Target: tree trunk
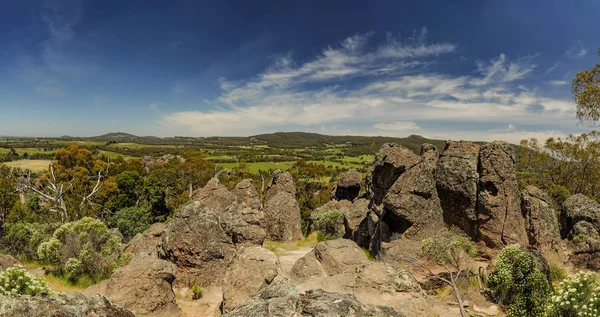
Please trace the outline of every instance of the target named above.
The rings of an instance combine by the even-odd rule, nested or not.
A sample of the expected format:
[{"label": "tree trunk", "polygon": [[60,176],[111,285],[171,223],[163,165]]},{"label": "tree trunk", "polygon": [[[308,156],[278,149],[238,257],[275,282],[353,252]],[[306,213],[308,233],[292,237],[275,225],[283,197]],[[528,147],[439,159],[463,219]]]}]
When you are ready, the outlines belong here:
[{"label": "tree trunk", "polygon": [[457,300],[460,312],[462,317],[469,317],[464,309],[462,299],[460,295],[459,291],[453,276],[451,272],[450,276],[452,284],[451,285],[451,286],[455,294],[455,296]]}]

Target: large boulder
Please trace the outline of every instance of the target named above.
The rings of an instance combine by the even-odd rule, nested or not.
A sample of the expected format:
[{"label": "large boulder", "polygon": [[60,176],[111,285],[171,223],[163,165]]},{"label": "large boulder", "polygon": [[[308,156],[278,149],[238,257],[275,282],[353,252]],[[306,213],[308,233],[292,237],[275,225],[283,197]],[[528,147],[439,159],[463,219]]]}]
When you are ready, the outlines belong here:
[{"label": "large boulder", "polygon": [[273,283],[263,289],[256,295],[252,297],[243,305],[233,311],[223,314],[223,317],[247,317],[251,316],[272,317],[296,317],[300,304],[300,296],[296,287],[287,281],[282,281]]},{"label": "large boulder", "polygon": [[249,299],[244,305],[230,312],[223,315],[223,317],[246,317],[250,316],[273,317],[333,317],[337,316],[364,317],[387,317],[389,316],[400,317],[405,315],[395,312],[393,308],[366,304],[362,304],[354,295],[328,292],[321,290],[310,290],[303,294],[300,294],[297,288],[288,282],[282,281],[270,285],[261,290],[258,294]]},{"label": "large boulder", "polygon": [[[367,178],[367,185],[372,197],[370,207],[379,217],[375,232],[369,244],[372,252],[377,253],[381,242],[387,242],[397,239],[404,235],[410,238],[420,239],[432,230],[437,230],[443,223],[442,212],[437,194],[434,177],[435,165],[431,163],[431,157],[426,160],[403,147],[395,144],[384,144],[377,154],[370,174]],[[426,154],[431,151],[425,150]]]},{"label": "large boulder", "polygon": [[544,247],[558,244],[561,240],[558,213],[554,207],[553,201],[547,193],[534,186],[526,186],[522,193],[522,200],[521,204],[522,212],[526,219],[527,230],[530,244],[537,247]]},{"label": "large boulder", "polygon": [[562,211],[560,219],[561,225],[561,234],[563,238],[572,238],[578,235],[583,235],[592,236],[597,235],[600,231],[600,203],[588,198],[582,194],[576,194],[565,200],[562,206]]},{"label": "large boulder", "polygon": [[151,225],[147,230],[142,233],[136,234],[125,246],[123,252],[127,253],[138,254],[144,254],[156,257],[159,257],[159,246],[162,240],[162,236],[165,232],[167,228],[167,224],[158,222]]},{"label": "large boulder", "polygon": [[436,184],[444,219],[447,224],[459,227],[473,237],[476,236],[477,220],[477,207],[478,181],[479,177],[478,172],[478,161],[480,146],[467,141],[447,141],[444,149],[437,163],[437,168],[435,174]]},{"label": "large boulder", "polygon": [[202,202],[208,206],[216,211],[221,212],[227,211],[237,200],[238,198],[235,194],[231,192],[222,184],[221,184],[217,178],[212,178],[204,187],[196,191],[192,195],[193,200]]},{"label": "large boulder", "polygon": [[499,248],[506,245],[516,243],[523,245],[529,244],[525,228],[525,221],[521,212],[520,196],[516,174],[516,158],[513,146],[505,142],[495,141],[481,146],[480,155],[480,172],[478,202],[478,225],[479,237],[489,248]]},{"label": "large boulder", "polygon": [[265,219],[263,211],[255,209],[246,208],[239,210],[235,213],[226,215],[222,218],[227,218],[231,224],[230,226],[233,233],[233,242],[237,245],[262,245],[267,235],[265,228]]},{"label": "large boulder", "polygon": [[440,154],[436,146],[433,145],[428,143],[426,143],[421,145],[420,153],[421,157],[428,163],[435,166],[436,165],[439,158]]},{"label": "large boulder", "polygon": [[87,289],[82,292],[88,295],[99,294],[106,296],[115,303],[133,312],[138,316],[183,316],[175,301],[175,296],[172,287],[172,283],[175,279],[176,270],[176,266],[169,262],[150,256],[144,254],[140,254],[133,257],[127,265],[118,269],[107,279]]},{"label": "large boulder", "polygon": [[332,199],[337,200],[347,200],[352,201],[359,196],[361,188],[362,175],[357,169],[353,168],[340,175],[341,176],[337,184],[334,188],[332,192]]},{"label": "large boulder", "polygon": [[194,201],[180,208],[168,226],[161,243],[165,258],[177,265],[177,274],[176,285],[191,287],[195,283],[206,286],[220,284],[225,274],[225,269],[236,253],[236,248],[232,231],[235,225],[230,226],[229,218],[234,217],[230,214],[223,214],[198,201]]},{"label": "large boulder", "polygon": [[271,251],[259,246],[243,247],[230,264],[227,269],[223,283],[223,303],[222,308],[223,312],[229,312],[245,303],[251,297],[255,295],[262,289],[276,280],[284,279],[286,274],[281,268],[278,257]]},{"label": "large boulder", "polygon": [[388,191],[400,175],[422,161],[421,158],[409,150],[396,144],[384,144],[375,156],[375,159],[370,171],[367,175],[367,190],[370,192],[374,205],[380,205]]},{"label": "large boulder", "polygon": [[282,192],[290,194],[295,197],[296,191],[294,181],[292,176],[290,173],[279,170],[275,170],[272,175],[272,179],[269,184],[267,188],[266,200],[268,200],[277,194]]},{"label": "large boulder", "polygon": [[236,201],[239,209],[249,209],[262,210],[262,204],[257,191],[252,180],[253,179],[245,179],[236,185],[236,186],[233,190],[233,192],[237,198]]},{"label": "large boulder", "polygon": [[268,186],[264,211],[266,226],[267,237],[272,240],[281,241],[288,241],[299,240],[302,238],[300,209],[295,197],[296,191],[292,176],[287,172],[278,170],[273,173],[273,178]]},{"label": "large boulder", "polygon": [[369,212],[369,200],[362,198],[360,198],[353,201],[351,205],[348,206],[348,208],[342,208],[340,209],[343,214],[345,218],[346,231],[348,238],[352,238],[355,234],[363,221],[367,216]]},{"label": "large boulder", "polygon": [[67,294],[61,293],[57,293],[46,296],[6,296],[0,295],[0,316],[9,317],[135,317],[134,313],[123,308],[113,305],[106,297],[99,295],[88,297],[79,293]]},{"label": "large boulder", "polygon": [[336,316],[355,317],[402,317],[406,315],[396,312],[390,307],[362,304],[354,295],[328,292],[320,290],[310,290],[301,295],[301,305],[302,307],[301,316],[322,317]]}]

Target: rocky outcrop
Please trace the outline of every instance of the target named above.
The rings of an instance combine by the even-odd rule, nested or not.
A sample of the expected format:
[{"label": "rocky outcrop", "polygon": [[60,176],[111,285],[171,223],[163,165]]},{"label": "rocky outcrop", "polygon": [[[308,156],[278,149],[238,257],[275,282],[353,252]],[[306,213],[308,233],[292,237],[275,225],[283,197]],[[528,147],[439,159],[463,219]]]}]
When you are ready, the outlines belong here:
[{"label": "rocky outcrop", "polygon": [[175,301],[175,296],[172,287],[172,283],[175,279],[176,269],[175,265],[169,262],[162,260],[144,254],[140,254],[133,257],[127,265],[118,269],[107,279],[83,291],[87,295],[99,294],[106,296],[116,304],[121,306],[133,312],[138,316],[183,316]]},{"label": "rocky outcrop", "polygon": [[358,197],[361,189],[362,175],[357,169],[352,168],[341,175],[341,176],[337,184],[334,188],[332,192],[332,200],[347,200],[352,201]]},{"label": "rocky outcrop", "polygon": [[0,316],[11,317],[133,317],[135,316],[132,312],[120,307],[113,305],[108,299],[103,296],[99,295],[88,297],[78,293],[68,294],[59,293],[46,296],[4,296],[0,295]]},{"label": "rocky outcrop", "polygon": [[177,279],[175,283],[180,286],[190,287],[195,283],[206,286],[220,284],[225,274],[225,269],[236,253],[236,248],[232,235],[232,228],[239,227],[231,224],[232,215],[218,212],[201,202],[194,201],[180,208],[168,226],[162,240],[162,247],[165,258],[177,265]]},{"label": "rocky outcrop", "polygon": [[279,193],[286,193],[290,194],[295,197],[296,191],[293,178],[290,173],[279,170],[275,170],[272,175],[272,179],[269,184],[267,188],[266,200],[268,200],[274,196]]},{"label": "rocky outcrop", "polygon": [[478,202],[477,212],[479,237],[489,248],[499,248],[508,244],[517,243],[524,245],[528,244],[527,234],[525,230],[525,225],[520,206],[520,197],[516,174],[516,159],[513,147],[505,142],[496,141],[482,145],[480,153],[480,172]]},{"label": "rocky outcrop", "polygon": [[426,143],[421,145],[420,153],[421,157],[428,163],[435,166],[436,165],[439,158],[440,154],[436,146],[433,145],[428,143]]},{"label": "rocky outcrop", "polygon": [[233,194],[237,197],[236,201],[238,209],[247,209],[262,210],[262,204],[257,191],[252,180],[253,179],[246,179],[241,182],[237,184],[233,190]]},{"label": "rocky outcrop", "polygon": [[361,304],[355,296],[349,294],[345,294],[326,292],[322,290],[310,290],[301,295],[301,316],[327,317],[330,316],[365,317],[401,317],[406,316],[395,311],[390,307]]},{"label": "rocky outcrop", "polygon": [[223,282],[223,303],[222,308],[223,312],[229,312],[245,303],[251,297],[255,295],[262,289],[276,280],[281,280],[285,278],[285,273],[280,266],[278,257],[270,250],[257,246],[253,246],[241,249],[228,267]]},{"label": "rocky outcrop", "polygon": [[532,246],[541,247],[545,247],[557,244],[561,241],[558,212],[555,209],[551,198],[545,192],[534,186],[526,186],[523,191],[521,205],[522,212],[525,217],[529,242]]},{"label": "rocky outcrop", "polygon": [[562,237],[571,239],[578,235],[585,235],[590,236],[597,235],[600,231],[600,203],[588,198],[582,194],[576,194],[568,198],[562,205],[562,211],[560,219],[561,225],[561,233]]},{"label": "rocky outcrop", "polygon": [[291,271],[291,279],[298,283],[303,283],[317,280],[326,287],[346,292],[369,292],[376,291],[384,293],[407,292],[417,292],[421,289],[418,284],[406,270],[396,269],[387,264],[383,263],[370,261],[362,250],[353,241],[345,239],[337,239],[319,243],[314,249],[296,262]]},{"label": "rocky outcrop", "polygon": [[152,225],[147,230],[134,236],[125,246],[123,252],[127,253],[138,254],[144,254],[156,257],[159,257],[159,246],[161,242],[162,237],[168,226],[164,223],[156,223]]},{"label": "rocky outcrop", "polygon": [[478,172],[478,161],[480,146],[466,141],[447,141],[445,148],[437,162],[437,168],[435,174],[436,184],[442,210],[443,210],[444,220],[447,224],[461,228],[471,236],[475,238],[477,227],[477,210],[478,181],[479,177]]},{"label": "rocky outcrop", "polygon": [[223,314],[223,317],[244,317],[253,316],[276,317],[296,317],[300,304],[300,296],[296,287],[292,284],[286,281],[274,283],[263,289],[256,295],[251,298],[242,306],[231,312]]},{"label": "rocky outcrop", "polygon": [[233,235],[233,242],[237,245],[262,245],[267,235],[265,228],[266,227],[264,214],[261,210],[246,208],[244,208],[233,214],[227,215],[226,216],[232,224],[231,226]]},{"label": "rocky outcrop", "polygon": [[295,189],[292,176],[288,172],[276,171],[273,174],[273,178],[267,190],[267,196],[264,208],[267,235],[269,239],[279,241],[288,241],[299,240],[302,238],[300,209],[295,197],[296,190]]},{"label": "rocky outcrop", "polygon": [[353,295],[328,292],[321,290],[312,290],[308,291],[304,294],[300,294],[297,288],[288,282],[282,281],[283,282],[274,283],[261,290],[257,295],[251,298],[242,306],[231,312],[224,314],[223,317],[245,317],[250,316],[273,317],[299,317],[303,316],[310,317],[349,316],[352,317],[386,317],[390,316],[397,317],[405,316],[388,307],[362,304]]},{"label": "rocky outcrop", "polygon": [[221,184],[217,178],[212,178],[204,187],[199,190],[195,191],[192,195],[193,200],[202,202],[208,206],[216,211],[220,212],[224,212],[228,210],[238,199],[236,195],[228,190],[223,184]]}]

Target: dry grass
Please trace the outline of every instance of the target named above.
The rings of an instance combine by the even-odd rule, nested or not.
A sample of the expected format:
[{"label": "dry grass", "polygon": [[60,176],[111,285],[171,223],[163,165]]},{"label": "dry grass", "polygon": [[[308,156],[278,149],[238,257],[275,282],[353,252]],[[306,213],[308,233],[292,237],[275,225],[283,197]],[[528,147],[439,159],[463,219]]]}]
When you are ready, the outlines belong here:
[{"label": "dry grass", "polygon": [[42,172],[48,170],[50,162],[50,160],[19,160],[15,161],[3,163],[0,163],[13,168],[15,168],[28,169],[34,172]]}]

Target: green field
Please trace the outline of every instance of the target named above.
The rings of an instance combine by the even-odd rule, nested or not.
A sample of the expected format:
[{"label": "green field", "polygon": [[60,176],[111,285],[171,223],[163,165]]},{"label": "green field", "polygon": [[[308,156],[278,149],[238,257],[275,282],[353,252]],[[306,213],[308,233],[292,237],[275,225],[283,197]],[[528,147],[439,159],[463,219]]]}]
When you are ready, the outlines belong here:
[{"label": "green field", "polygon": [[[286,170],[292,167],[295,162],[293,161],[286,161],[282,162],[264,162],[246,163],[248,167],[249,172],[257,175],[260,170],[264,171],[281,169],[282,170]],[[221,163],[217,165],[228,169],[232,169],[240,165],[237,163]]]}]

